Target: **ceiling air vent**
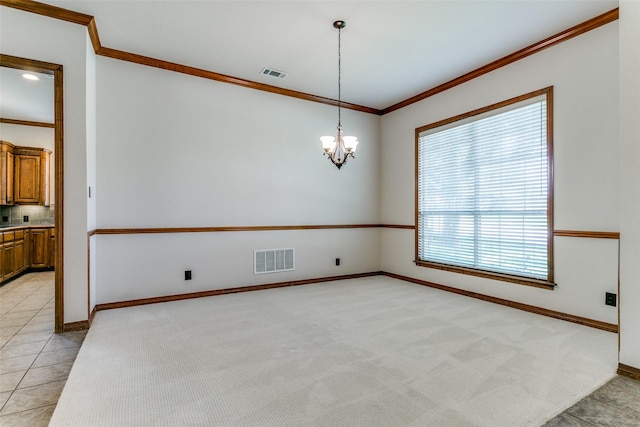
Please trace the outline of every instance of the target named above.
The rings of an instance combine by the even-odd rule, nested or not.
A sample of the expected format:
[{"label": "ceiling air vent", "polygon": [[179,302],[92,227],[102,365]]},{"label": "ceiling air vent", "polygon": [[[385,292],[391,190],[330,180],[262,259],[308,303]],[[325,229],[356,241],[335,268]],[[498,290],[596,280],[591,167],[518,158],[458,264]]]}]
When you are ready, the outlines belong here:
[{"label": "ceiling air vent", "polygon": [[286,78],[288,75],[288,73],[281,71],[273,69],[268,68],[264,68],[261,72],[262,75],[266,75],[268,76],[277,78],[282,79]]},{"label": "ceiling air vent", "polygon": [[256,250],[254,252],[254,274],[273,273],[275,272],[290,271],[295,269],[294,262],[294,248],[288,248],[286,249]]}]

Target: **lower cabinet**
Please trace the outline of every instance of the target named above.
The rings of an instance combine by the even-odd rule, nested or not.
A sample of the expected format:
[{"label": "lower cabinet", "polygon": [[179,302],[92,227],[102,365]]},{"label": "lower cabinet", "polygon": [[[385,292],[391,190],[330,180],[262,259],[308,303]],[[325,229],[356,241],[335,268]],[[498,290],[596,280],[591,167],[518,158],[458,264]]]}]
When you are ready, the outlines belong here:
[{"label": "lower cabinet", "polygon": [[26,270],[25,258],[24,254],[25,250],[24,231],[21,231],[22,236],[20,239],[16,238],[14,245],[14,266],[15,274],[19,274]]},{"label": "lower cabinet", "polygon": [[30,266],[30,259],[31,237],[31,232],[29,229],[25,229],[24,236],[24,252],[23,257],[25,268],[25,270],[29,268]]},{"label": "lower cabinet", "polygon": [[53,228],[49,229],[49,239],[48,262],[48,267],[51,268],[55,268],[56,252],[56,243],[55,230],[56,229]]},{"label": "lower cabinet", "polygon": [[3,245],[2,255],[3,259],[3,269],[2,273],[3,275],[3,279],[7,279],[13,277],[16,273],[15,268],[15,246],[14,242],[5,242]]},{"label": "lower cabinet", "polygon": [[26,228],[13,231],[0,232],[0,281],[4,282],[29,269],[47,269],[55,267],[55,230],[52,228]]},{"label": "lower cabinet", "polygon": [[30,266],[33,268],[47,268],[49,265],[48,253],[49,249],[49,233],[47,229],[31,229],[31,247]]}]

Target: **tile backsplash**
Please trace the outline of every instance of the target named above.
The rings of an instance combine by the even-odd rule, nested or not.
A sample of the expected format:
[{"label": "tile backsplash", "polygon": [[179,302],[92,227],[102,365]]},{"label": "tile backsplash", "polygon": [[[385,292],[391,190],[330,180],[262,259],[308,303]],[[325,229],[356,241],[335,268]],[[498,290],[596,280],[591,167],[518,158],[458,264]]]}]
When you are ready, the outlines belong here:
[{"label": "tile backsplash", "polygon": [[[50,207],[26,205],[4,206],[0,207],[0,225],[5,227],[10,226],[35,225],[53,225],[55,221],[55,208],[52,204]],[[28,218],[28,222],[24,220]]]}]

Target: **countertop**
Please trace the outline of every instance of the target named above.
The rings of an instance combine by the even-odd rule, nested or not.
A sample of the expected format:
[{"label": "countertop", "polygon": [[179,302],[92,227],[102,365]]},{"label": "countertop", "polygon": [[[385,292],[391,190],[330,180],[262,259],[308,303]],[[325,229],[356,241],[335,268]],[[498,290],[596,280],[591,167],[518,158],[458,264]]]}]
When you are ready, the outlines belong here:
[{"label": "countertop", "polygon": [[11,231],[23,229],[34,229],[49,228],[53,228],[55,224],[42,224],[38,225],[29,225],[11,226],[1,225],[0,228],[0,232]]}]

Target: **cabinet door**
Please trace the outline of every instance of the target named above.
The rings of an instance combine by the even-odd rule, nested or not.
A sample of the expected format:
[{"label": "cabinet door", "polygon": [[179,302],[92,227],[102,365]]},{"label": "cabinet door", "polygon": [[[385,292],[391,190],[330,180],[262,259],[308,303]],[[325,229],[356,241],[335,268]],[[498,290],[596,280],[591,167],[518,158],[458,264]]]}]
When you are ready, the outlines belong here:
[{"label": "cabinet door", "polygon": [[34,228],[31,232],[31,268],[48,268],[48,247],[49,241],[48,230],[44,229],[40,230]]},{"label": "cabinet door", "polygon": [[24,246],[24,239],[16,240],[14,244],[14,270],[16,274],[20,273],[25,270],[26,267],[24,261],[25,261],[24,252],[25,247]]},{"label": "cabinet door", "polygon": [[7,171],[6,181],[7,185],[6,190],[6,194],[7,204],[13,205],[14,201],[14,154],[7,152],[7,156],[6,173]]},{"label": "cabinet door", "polygon": [[2,150],[0,153],[0,204],[5,205],[13,205],[14,201],[14,154],[8,151],[5,151],[5,144],[2,144]]},{"label": "cabinet door", "polygon": [[14,167],[15,165],[14,199],[15,203],[22,204],[40,204],[41,188],[40,189],[41,181],[41,156],[29,155],[21,155],[15,155]]},{"label": "cabinet door", "polygon": [[55,236],[52,232],[49,241],[48,266],[51,268],[55,268],[55,257],[56,251],[55,240]]},{"label": "cabinet door", "polygon": [[12,277],[15,273],[15,269],[14,267],[15,261],[15,249],[14,242],[4,243],[3,254],[3,275],[4,279]]},{"label": "cabinet door", "polygon": [[24,238],[24,262],[25,268],[29,268],[31,265],[30,257],[31,257],[30,251],[31,245],[31,234],[30,230],[26,229],[25,231]]}]

